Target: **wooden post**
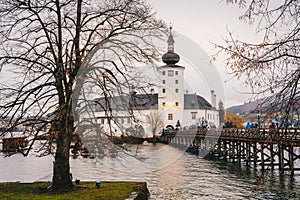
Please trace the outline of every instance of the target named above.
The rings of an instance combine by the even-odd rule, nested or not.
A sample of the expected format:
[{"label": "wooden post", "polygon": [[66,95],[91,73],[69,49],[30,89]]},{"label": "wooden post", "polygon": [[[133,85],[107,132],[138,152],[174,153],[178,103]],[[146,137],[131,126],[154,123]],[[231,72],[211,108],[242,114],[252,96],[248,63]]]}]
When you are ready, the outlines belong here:
[{"label": "wooden post", "polygon": [[264,143],[261,143],[261,150],[260,148],[261,152],[261,165],[263,172],[264,170]]},{"label": "wooden post", "polygon": [[291,175],[294,175],[294,159],[293,154],[294,154],[293,150],[293,146],[291,144],[289,147],[289,165],[291,173]]},{"label": "wooden post", "polygon": [[235,160],[235,141],[232,140],[231,143],[231,158],[234,162]]},{"label": "wooden post", "polygon": [[253,150],[254,164],[255,168],[257,165],[257,145],[255,141],[253,144]]},{"label": "wooden post", "polygon": [[227,141],[225,138],[223,141],[223,147],[224,151],[223,149],[224,153],[224,157],[222,158],[227,159],[228,152],[227,149]]},{"label": "wooden post", "polygon": [[237,143],[237,158],[239,163],[241,163],[241,147],[242,143],[243,142],[239,141]]},{"label": "wooden post", "polygon": [[284,155],[283,144],[279,144],[278,148],[279,150],[278,154],[279,162],[279,169],[282,174],[284,173]]},{"label": "wooden post", "polygon": [[248,166],[250,162],[249,163],[250,159],[250,146],[249,142],[246,142],[246,165]]},{"label": "wooden post", "polygon": [[274,143],[270,144],[270,156],[271,162],[270,160],[271,164],[271,166],[272,172],[274,169],[274,163],[275,157],[274,159],[275,154],[274,156],[274,150],[273,145],[275,144],[272,144]]}]

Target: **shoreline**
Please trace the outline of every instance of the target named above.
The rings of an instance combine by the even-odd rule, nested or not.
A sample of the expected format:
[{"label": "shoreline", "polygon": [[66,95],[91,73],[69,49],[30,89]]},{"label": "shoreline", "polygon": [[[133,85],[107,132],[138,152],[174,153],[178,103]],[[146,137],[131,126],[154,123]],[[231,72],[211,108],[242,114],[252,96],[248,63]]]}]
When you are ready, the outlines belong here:
[{"label": "shoreline", "polygon": [[99,199],[132,200],[147,200],[150,195],[146,182],[119,181],[100,181],[100,188],[96,188],[95,181],[84,181],[77,184],[73,183],[73,187],[71,191],[64,193],[54,193],[49,189],[51,186],[51,182],[35,182],[31,183],[9,182],[0,182],[0,199],[22,199],[24,200],[44,198],[49,200],[64,199],[66,200],[71,199]]}]

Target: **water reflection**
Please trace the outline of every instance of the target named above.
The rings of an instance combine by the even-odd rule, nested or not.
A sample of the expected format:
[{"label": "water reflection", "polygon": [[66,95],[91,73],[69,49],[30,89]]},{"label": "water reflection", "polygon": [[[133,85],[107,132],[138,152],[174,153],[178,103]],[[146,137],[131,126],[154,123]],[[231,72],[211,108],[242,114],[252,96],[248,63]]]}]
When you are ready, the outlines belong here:
[{"label": "water reflection", "polygon": [[[92,159],[79,157],[70,161],[73,178],[85,181],[89,181],[97,179],[111,181],[146,181],[151,194],[151,199],[220,199],[297,199],[300,194],[300,179],[299,174],[293,177],[287,176],[280,176],[277,171],[268,171],[262,175],[261,170],[256,170],[252,167],[216,160],[207,160],[187,153],[183,153],[179,150],[170,146],[166,146],[159,144],[155,146],[151,145],[145,146],[146,152],[154,152],[148,158],[142,159],[131,158],[121,154],[114,158]],[[52,173],[52,164],[53,158],[49,156],[45,157],[38,157],[34,154],[24,159],[20,154],[6,158],[0,157],[0,181],[51,181]],[[173,159],[175,155],[181,155],[179,158]],[[139,162],[143,164],[136,164]]]}]

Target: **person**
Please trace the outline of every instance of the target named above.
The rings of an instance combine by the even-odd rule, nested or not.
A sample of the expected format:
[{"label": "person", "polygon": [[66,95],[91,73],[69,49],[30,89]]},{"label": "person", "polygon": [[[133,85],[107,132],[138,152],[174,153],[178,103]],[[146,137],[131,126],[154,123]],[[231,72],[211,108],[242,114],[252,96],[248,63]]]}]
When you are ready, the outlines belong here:
[{"label": "person", "polygon": [[275,129],[275,125],[273,122],[271,124],[270,122],[269,129]]},{"label": "person", "polygon": [[251,124],[248,122],[247,121],[246,127],[245,127],[248,132],[251,128]]},{"label": "person", "polygon": [[269,133],[271,137],[272,138],[273,138],[275,131],[275,125],[273,122],[269,124]]},{"label": "person", "polygon": [[275,131],[275,124],[273,122],[269,124],[269,130],[271,131]]},{"label": "person", "polygon": [[251,128],[258,128],[258,124],[256,123],[252,123],[251,126]]}]

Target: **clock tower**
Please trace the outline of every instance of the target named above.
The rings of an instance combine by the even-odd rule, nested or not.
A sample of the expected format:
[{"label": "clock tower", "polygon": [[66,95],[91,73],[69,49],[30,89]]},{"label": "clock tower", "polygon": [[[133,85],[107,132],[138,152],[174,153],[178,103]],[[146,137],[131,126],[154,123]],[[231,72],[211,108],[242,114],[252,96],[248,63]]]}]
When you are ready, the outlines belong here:
[{"label": "clock tower", "polygon": [[168,50],[162,57],[162,61],[166,64],[157,68],[160,82],[159,86],[158,97],[159,110],[161,110],[164,116],[165,126],[171,126],[176,127],[177,122],[182,123],[182,117],[184,105],[184,73],[185,67],[177,65],[180,59],[180,56],[174,52],[174,44],[175,42],[172,33],[172,27],[170,27],[170,31],[169,36],[167,41],[168,45]]}]

